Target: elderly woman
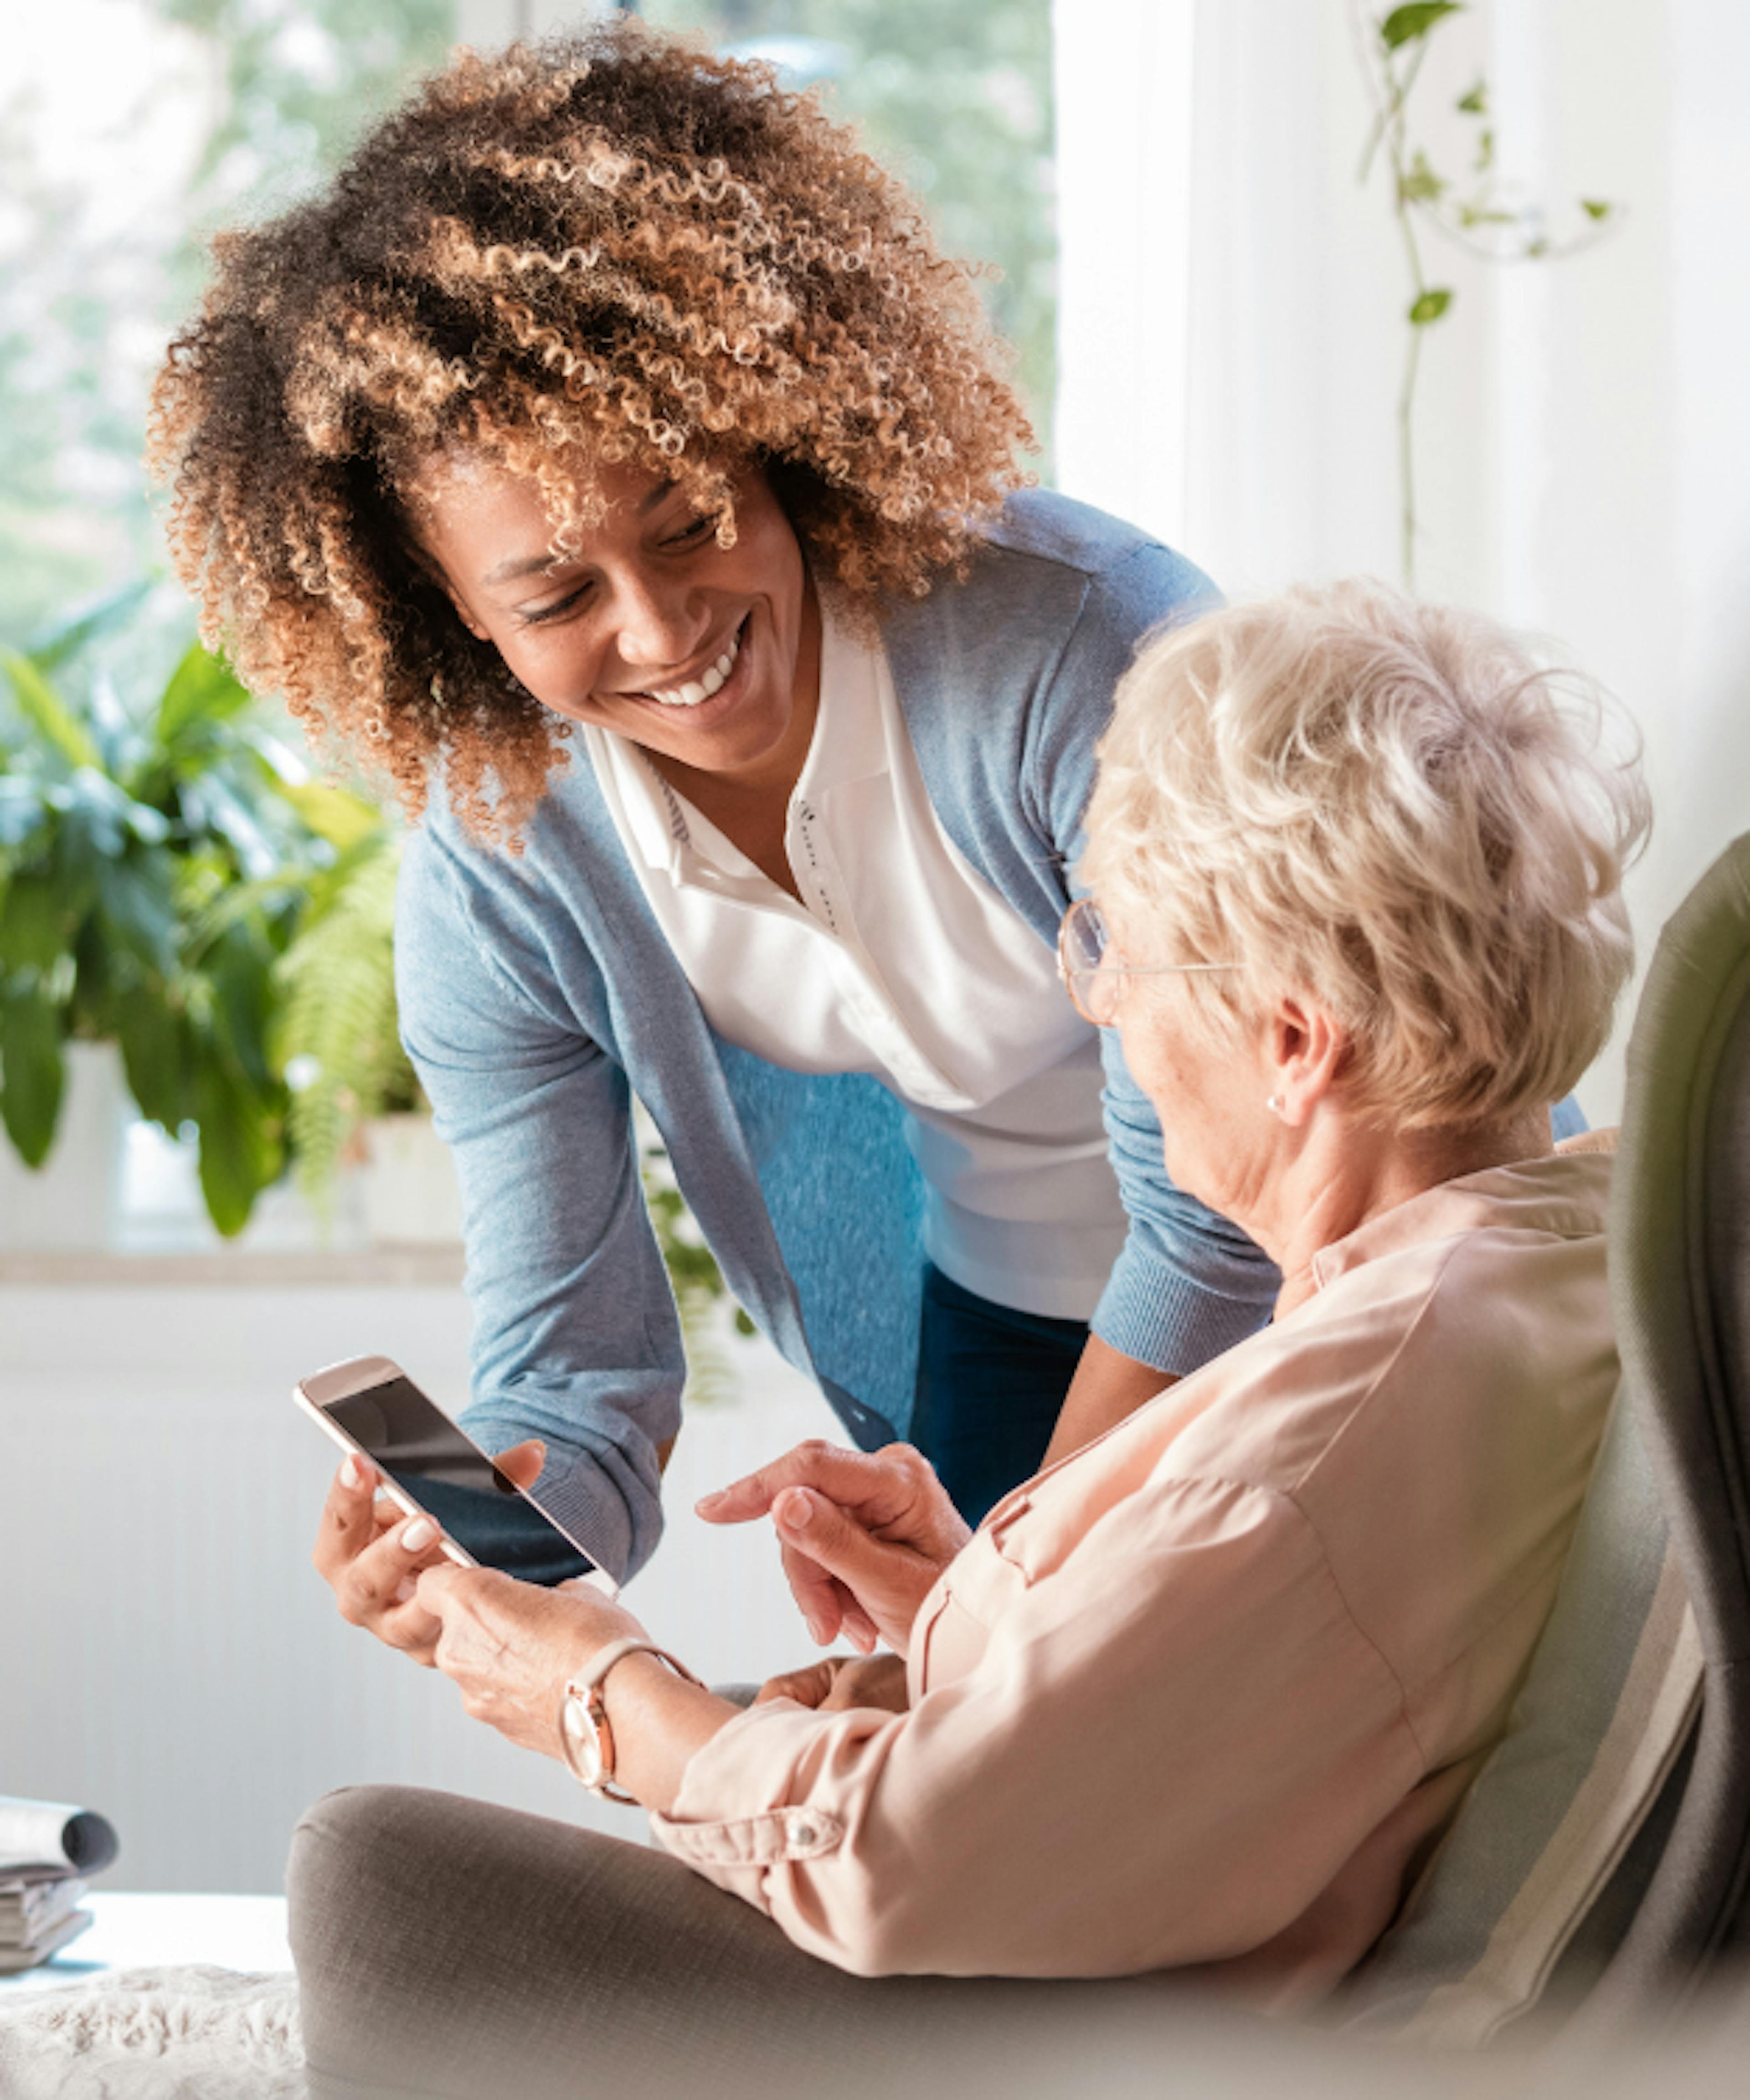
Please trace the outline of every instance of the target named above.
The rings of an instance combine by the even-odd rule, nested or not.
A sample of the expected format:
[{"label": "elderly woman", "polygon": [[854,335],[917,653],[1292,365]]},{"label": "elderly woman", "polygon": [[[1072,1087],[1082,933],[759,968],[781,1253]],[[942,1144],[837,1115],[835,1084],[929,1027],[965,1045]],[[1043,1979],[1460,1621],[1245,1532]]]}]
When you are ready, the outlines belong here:
[{"label": "elderly woman", "polygon": [[[315,2063],[429,2077],[478,2006],[466,1983],[442,2014],[465,1944],[501,1980],[524,1964],[524,2041],[657,2071],[734,2062],[744,2028],[793,2039],[828,2014],[891,2040],[929,2003],[866,1979],[958,1977],[947,2003],[1010,2005],[993,1979],[1113,1979],[1196,1965],[1274,2005],[1315,2001],[1364,1957],[1497,1736],[1553,1597],[1618,1374],[1604,1279],[1607,1149],[1551,1148],[1548,1110],[1600,1049],[1631,955],[1619,879],[1646,822],[1639,774],[1602,754],[1595,721],[1484,621],[1355,585],[1212,615],[1154,642],[1121,686],[1089,814],[1084,896],[1064,921],[1062,967],[1076,1004],[1111,1031],[1157,1110],[1174,1180],[1245,1226],[1282,1274],[1272,1323],[1003,1499],[973,1533],[916,1453],[804,1446],[702,1506],[713,1520],[773,1520],[806,1616],[822,1632],[860,1609],[906,1664],[897,1711],[847,1698],[831,1661],[775,1683],[745,1712],[693,1682],[626,1611],[590,1593],[534,1591],[499,1574],[427,1566],[409,1605],[474,1715],[646,1807],[666,1861],[587,1834],[432,1797],[368,1792],[333,1798],[306,1820],[292,1860],[294,1932]],[[328,1517],[342,1583],[399,1583],[410,1556],[338,1485]],[[723,1909],[686,1869],[749,1907]]]},{"label": "elderly woman", "polygon": [[570,42],[456,62],[367,139],[333,186],[277,222],[226,237],[205,311],[174,345],[156,395],[156,460],[173,488],[172,550],[240,670],[358,761],[387,771],[416,815],[397,909],[400,1026],[461,1179],[475,1339],[470,1431],[489,1449],[541,1440],[543,1501],[601,1565],[623,1580],[652,1551],[685,1368],[677,1317],[641,1200],[630,1101],[648,1109],[735,1298],[870,1449],[908,1425],[972,1514],[1036,1468],[1060,1418],[1070,1447],[1260,1323],[1276,1284],[1262,1253],[1166,1177],[1152,1110],[1115,1051],[1060,995],[1051,946],[1111,690],[1146,631],[1211,599],[1206,578],[1139,532],[1018,483],[1029,433],[965,271],[936,254],[915,203],[809,99],[780,93],[769,75],[619,23]]}]

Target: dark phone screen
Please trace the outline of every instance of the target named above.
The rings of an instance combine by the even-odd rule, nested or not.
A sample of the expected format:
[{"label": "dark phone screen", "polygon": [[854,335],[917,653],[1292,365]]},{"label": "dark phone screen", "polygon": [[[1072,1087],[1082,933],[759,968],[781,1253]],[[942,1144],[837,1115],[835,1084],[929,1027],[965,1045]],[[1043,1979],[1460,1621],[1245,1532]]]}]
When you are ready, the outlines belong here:
[{"label": "dark phone screen", "polygon": [[549,1586],[592,1572],[594,1564],[528,1499],[517,1489],[418,1388],[403,1377],[322,1405],[373,1461],[477,1561],[527,1582]]}]

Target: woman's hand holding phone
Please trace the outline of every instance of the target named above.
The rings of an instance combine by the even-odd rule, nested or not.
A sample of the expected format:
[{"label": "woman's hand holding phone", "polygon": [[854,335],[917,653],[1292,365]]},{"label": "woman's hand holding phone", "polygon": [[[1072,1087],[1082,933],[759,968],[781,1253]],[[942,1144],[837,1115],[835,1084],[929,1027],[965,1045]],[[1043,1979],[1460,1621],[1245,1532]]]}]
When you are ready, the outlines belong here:
[{"label": "woman's hand holding phone", "polygon": [[630,1612],[581,1582],[552,1589],[522,1582],[497,1570],[463,1568],[443,1561],[426,1568],[417,1579],[416,1608],[427,1612],[439,1630],[432,1656],[434,1665],[457,1686],[466,1712],[520,1745],[555,1758],[563,1758],[557,1721],[566,1683],[601,1648],[622,1638],[645,1638],[646,1629]]},{"label": "woman's hand holding phone", "polygon": [[[434,1667],[442,1622],[417,1595],[417,1577],[425,1568],[446,1564],[441,1530],[427,1515],[408,1516],[390,1497],[379,1494],[383,1476],[368,1461],[355,1454],[344,1460],[330,1487],[311,1560],[333,1591],[341,1615],[425,1666]],[[524,1487],[531,1485],[541,1470],[545,1449],[538,1440],[531,1440],[496,1455],[494,1462],[509,1479]]]}]

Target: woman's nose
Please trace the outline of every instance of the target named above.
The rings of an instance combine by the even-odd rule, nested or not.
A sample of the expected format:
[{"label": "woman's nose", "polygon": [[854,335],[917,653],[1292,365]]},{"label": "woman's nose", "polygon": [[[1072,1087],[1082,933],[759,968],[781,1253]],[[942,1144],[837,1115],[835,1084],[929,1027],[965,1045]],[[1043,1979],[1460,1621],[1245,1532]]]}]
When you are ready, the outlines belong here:
[{"label": "woman's nose", "polygon": [[628,667],[658,672],[684,666],[707,638],[710,611],[681,580],[652,576],[635,570],[616,580],[615,603],[619,654]]}]

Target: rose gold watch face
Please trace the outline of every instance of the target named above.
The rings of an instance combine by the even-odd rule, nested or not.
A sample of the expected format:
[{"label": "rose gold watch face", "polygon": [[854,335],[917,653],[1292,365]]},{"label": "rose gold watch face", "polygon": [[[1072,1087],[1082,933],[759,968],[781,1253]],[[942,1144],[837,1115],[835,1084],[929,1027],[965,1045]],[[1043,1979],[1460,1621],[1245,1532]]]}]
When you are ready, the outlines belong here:
[{"label": "rose gold watch face", "polygon": [[596,1787],[603,1780],[603,1749],[598,1728],[584,1701],[575,1696],[566,1699],[564,1712],[564,1728],[571,1749],[574,1768],[580,1781],[587,1787]]}]

